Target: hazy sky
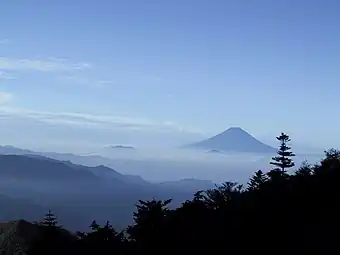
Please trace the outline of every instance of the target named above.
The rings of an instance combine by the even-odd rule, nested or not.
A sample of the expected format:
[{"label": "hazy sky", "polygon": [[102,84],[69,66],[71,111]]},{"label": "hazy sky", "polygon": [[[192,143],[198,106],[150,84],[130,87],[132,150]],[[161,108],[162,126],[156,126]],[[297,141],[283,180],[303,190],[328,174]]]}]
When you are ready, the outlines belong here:
[{"label": "hazy sky", "polygon": [[320,147],[336,146],[340,143],[338,114],[340,85],[340,2],[336,0],[255,0],[127,0],[123,1],[109,0],[74,0],[42,1],[5,0],[0,3],[0,124],[1,143],[52,145],[65,143],[74,146],[93,144],[127,143],[132,144],[177,144],[222,131],[231,126],[239,126],[265,141],[271,141],[275,135],[282,131],[289,132],[295,141]]}]

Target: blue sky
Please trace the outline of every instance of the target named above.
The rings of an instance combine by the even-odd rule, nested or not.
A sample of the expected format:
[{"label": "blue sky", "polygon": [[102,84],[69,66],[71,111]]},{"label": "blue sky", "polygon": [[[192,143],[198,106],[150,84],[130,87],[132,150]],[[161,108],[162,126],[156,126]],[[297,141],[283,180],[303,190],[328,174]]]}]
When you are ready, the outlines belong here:
[{"label": "blue sky", "polygon": [[262,140],[272,142],[275,135],[283,131],[289,132],[296,143],[320,147],[337,146],[340,142],[338,127],[340,123],[336,114],[339,107],[340,61],[340,2],[335,0],[288,0],[284,1],[256,0],[231,1],[221,0],[145,0],[51,1],[35,0],[29,1],[10,0],[1,2],[0,15],[0,92],[1,134],[3,143],[19,144],[23,146],[69,144],[76,146],[118,143],[141,144],[178,144],[222,131],[231,126],[240,126]]}]

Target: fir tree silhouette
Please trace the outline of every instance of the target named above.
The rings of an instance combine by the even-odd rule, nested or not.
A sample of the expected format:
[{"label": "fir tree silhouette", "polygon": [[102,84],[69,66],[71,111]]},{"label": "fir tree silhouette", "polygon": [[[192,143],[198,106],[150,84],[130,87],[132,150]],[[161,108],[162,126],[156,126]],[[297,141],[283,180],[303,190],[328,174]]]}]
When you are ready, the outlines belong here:
[{"label": "fir tree silhouette", "polygon": [[270,162],[270,164],[275,166],[283,172],[287,169],[292,167],[296,165],[295,164],[291,158],[292,157],[296,155],[294,153],[290,151],[291,147],[288,146],[288,144],[291,140],[289,136],[285,133],[281,133],[281,135],[275,138],[280,142],[280,146],[278,151],[277,152],[278,156],[276,156],[272,158],[272,162]]},{"label": "fir tree silhouette", "polygon": [[52,228],[57,228],[58,226],[57,227],[58,222],[57,217],[52,213],[50,209],[49,209],[48,213],[46,213],[43,220],[41,221],[40,225],[45,227]]},{"label": "fir tree silhouette", "polygon": [[260,189],[261,186],[267,181],[268,181],[268,177],[260,170],[258,170],[251,178],[248,183],[248,190],[256,190]]},{"label": "fir tree silhouette", "polygon": [[67,251],[74,252],[76,237],[71,235],[68,231],[64,230],[58,223],[56,215],[49,210],[45,215],[42,221],[37,224],[39,230],[39,234],[32,242],[28,250],[27,254],[37,255],[42,254],[63,254]]}]

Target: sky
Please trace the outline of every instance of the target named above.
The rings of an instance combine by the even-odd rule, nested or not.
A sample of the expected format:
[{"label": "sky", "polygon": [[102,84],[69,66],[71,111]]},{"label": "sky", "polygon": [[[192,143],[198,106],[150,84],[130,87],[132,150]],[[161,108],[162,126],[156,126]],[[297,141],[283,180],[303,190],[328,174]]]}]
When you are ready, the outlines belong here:
[{"label": "sky", "polygon": [[173,0],[169,1],[149,0],[91,0],[83,1],[3,0],[0,5],[0,128],[1,144],[11,144],[29,147],[52,148],[56,147],[73,148],[121,143],[140,146],[173,146],[216,134],[232,126],[239,126],[263,141],[275,144],[275,136],[283,131],[291,135],[296,144],[320,148],[335,147],[340,143],[338,110],[339,106],[340,60],[340,2],[336,0],[287,0],[283,1],[261,0]]}]

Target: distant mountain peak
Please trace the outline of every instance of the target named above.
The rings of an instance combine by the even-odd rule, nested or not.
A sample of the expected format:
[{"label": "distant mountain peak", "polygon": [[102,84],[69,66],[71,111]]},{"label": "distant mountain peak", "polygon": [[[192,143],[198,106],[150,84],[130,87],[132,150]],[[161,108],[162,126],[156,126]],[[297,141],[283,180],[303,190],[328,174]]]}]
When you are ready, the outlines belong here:
[{"label": "distant mountain peak", "polygon": [[227,129],[223,132],[220,134],[227,133],[241,133],[248,134],[248,132],[247,132],[241,128],[239,127],[231,127]]},{"label": "distant mountain peak", "polygon": [[241,131],[245,132],[241,127],[233,126],[235,127],[231,127],[227,129],[225,130],[227,131]]},{"label": "distant mountain peak", "polygon": [[228,151],[250,153],[274,153],[277,151],[270,146],[261,142],[240,127],[232,127],[218,134],[205,140],[201,141],[191,144],[186,147],[194,148],[198,148],[211,150],[216,151]]}]

